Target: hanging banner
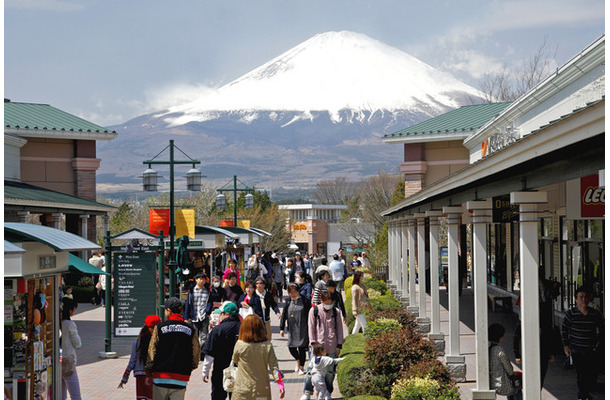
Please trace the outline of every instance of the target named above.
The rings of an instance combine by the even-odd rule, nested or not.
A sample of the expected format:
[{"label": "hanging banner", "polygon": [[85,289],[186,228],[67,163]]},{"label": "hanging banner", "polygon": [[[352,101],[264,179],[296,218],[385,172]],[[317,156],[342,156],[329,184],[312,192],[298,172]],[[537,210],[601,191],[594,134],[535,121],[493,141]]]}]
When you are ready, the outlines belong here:
[{"label": "hanging banner", "polygon": [[250,220],[238,220],[237,222],[237,226],[240,227],[248,229],[250,229]]},{"label": "hanging banner", "polygon": [[234,225],[233,220],[221,220],[220,227],[233,227]]},{"label": "hanging banner", "polygon": [[[185,235],[191,238],[195,238],[195,211],[192,209],[175,209],[175,215],[176,237],[180,237]],[[169,209],[150,209],[149,214],[149,232],[152,234],[159,235],[162,230],[165,238],[169,236],[170,213]]]},{"label": "hanging banner", "polygon": [[149,233],[156,235],[160,235],[160,232],[163,231],[164,236],[168,238],[169,232],[169,226],[170,214],[169,209],[149,209]]},{"label": "hanging banner", "polygon": [[195,238],[195,211],[192,209],[179,209],[175,211],[176,237],[178,238],[186,235],[191,238]]}]

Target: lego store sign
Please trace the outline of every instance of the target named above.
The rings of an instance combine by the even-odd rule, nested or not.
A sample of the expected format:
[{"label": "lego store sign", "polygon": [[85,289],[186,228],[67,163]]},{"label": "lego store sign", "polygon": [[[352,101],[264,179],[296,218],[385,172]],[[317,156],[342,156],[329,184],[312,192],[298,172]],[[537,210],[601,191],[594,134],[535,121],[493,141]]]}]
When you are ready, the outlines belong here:
[{"label": "lego store sign", "polygon": [[589,175],[591,176],[584,177],[580,179],[581,187],[581,215],[583,218],[592,217],[603,217],[605,213],[604,211],[605,207],[605,188],[599,187],[599,179],[598,175]]},{"label": "lego store sign", "polygon": [[599,176],[596,174],[569,181],[566,182],[566,203],[567,219],[582,219],[603,218],[605,215],[605,188],[599,186]]}]

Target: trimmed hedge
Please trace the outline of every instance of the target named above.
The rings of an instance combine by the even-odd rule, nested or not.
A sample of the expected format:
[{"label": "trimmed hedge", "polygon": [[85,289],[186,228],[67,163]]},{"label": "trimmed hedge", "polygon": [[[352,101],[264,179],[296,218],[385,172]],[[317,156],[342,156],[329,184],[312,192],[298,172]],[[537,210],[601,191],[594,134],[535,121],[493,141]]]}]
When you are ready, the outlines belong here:
[{"label": "trimmed hedge", "polygon": [[383,397],[370,395],[357,395],[359,396],[351,397],[350,400],[387,400]]}]

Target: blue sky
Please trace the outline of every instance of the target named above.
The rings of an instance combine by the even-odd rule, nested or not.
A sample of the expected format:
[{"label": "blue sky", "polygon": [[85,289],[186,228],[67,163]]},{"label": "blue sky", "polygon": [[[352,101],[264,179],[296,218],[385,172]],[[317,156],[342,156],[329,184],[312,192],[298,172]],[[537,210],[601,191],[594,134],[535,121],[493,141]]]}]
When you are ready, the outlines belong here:
[{"label": "blue sky", "polygon": [[218,87],[239,77],[318,33],[343,30],[360,32],[398,48],[476,87],[483,73],[517,65],[534,53],[545,38],[551,49],[556,52],[556,64],[560,66],[604,33],[604,2],[576,0],[499,1],[479,0],[452,1],[448,0],[311,0],[307,1],[267,0],[186,0],[177,2],[92,0],[4,0],[4,96],[15,101],[47,103],[105,126],[122,123],[134,117],[188,101],[208,87]]}]

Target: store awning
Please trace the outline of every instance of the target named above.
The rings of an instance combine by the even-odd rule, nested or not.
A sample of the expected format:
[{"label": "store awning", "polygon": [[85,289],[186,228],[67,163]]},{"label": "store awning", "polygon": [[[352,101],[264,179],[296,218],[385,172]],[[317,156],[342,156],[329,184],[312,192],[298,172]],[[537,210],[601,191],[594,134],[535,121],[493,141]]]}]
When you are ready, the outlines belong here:
[{"label": "store awning", "polygon": [[69,265],[70,269],[75,269],[88,274],[98,274],[111,275],[108,273],[103,271],[73,254],[69,254],[68,261],[69,259]]},{"label": "store awning", "polygon": [[46,245],[59,252],[64,251],[75,251],[100,249],[100,246],[84,238],[68,232],[46,226],[22,223],[5,223],[4,228],[5,238],[12,242],[35,241]]},{"label": "store awning", "polygon": [[26,250],[6,240],[4,240],[4,253],[7,254],[11,254],[24,253]]},{"label": "store awning", "polygon": [[251,229],[240,227],[223,227],[223,229],[225,229],[235,234],[252,234],[256,235],[260,237],[262,236],[266,236],[266,234],[262,232],[264,231]]},{"label": "store awning", "polygon": [[261,234],[268,236],[272,236],[272,234],[271,233],[261,229],[257,228],[249,228],[253,231],[258,232]]},{"label": "store awning", "polygon": [[112,237],[110,239],[118,239],[127,240],[140,239],[144,240],[151,239],[160,239],[160,236],[155,235],[137,228],[133,228],[129,230]]},{"label": "store awning", "polygon": [[235,239],[239,237],[238,235],[224,228],[215,227],[211,226],[197,226],[196,225],[195,230],[196,235],[199,234],[221,234],[233,239]]}]

